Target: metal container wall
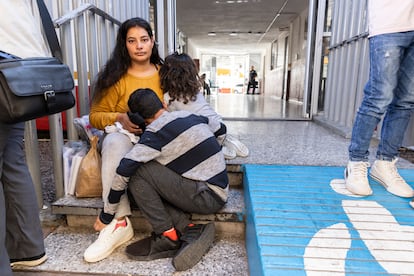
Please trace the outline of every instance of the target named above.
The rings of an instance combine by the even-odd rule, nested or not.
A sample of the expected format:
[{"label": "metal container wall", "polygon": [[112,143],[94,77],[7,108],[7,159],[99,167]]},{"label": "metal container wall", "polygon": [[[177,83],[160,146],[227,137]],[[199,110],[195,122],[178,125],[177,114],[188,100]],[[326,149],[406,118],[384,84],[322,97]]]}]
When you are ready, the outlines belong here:
[{"label": "metal container wall", "polygon": [[363,88],[367,79],[369,68],[367,25],[366,11],[367,1],[363,1],[335,1],[333,8],[332,36],[330,49],[327,80],[325,104],[325,110],[323,116],[325,121],[334,127],[344,130],[346,136],[350,136],[354,117],[362,98]]}]

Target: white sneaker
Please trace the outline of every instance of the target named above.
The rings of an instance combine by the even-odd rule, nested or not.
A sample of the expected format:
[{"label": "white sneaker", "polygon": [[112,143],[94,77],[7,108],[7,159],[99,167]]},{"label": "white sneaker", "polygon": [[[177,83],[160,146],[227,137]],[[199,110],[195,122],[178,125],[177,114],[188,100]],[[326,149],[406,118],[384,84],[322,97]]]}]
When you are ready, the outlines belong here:
[{"label": "white sneaker", "polygon": [[367,173],[369,165],[369,162],[357,161],[358,162],[353,161],[349,161],[346,168],[344,173],[345,183],[346,188],[352,193],[358,195],[367,196],[372,194],[372,190],[369,185]]},{"label": "white sneaker", "polygon": [[409,203],[412,208],[414,208],[414,199],[409,202]]},{"label": "white sneaker", "polygon": [[393,161],[377,160],[374,163],[370,171],[370,176],[375,180],[385,187],[387,191],[395,195],[402,197],[414,197],[414,191],[399,174],[397,169],[395,165],[398,159],[394,159]]},{"label": "white sneaker", "polygon": [[103,229],[101,231],[98,237],[98,239],[87,248],[84,254],[84,260],[87,262],[96,262],[101,260],[105,258],[111,254],[115,249],[124,243],[128,241],[133,237],[134,233],[130,220],[126,217],[127,226],[116,227],[118,221],[115,219]]},{"label": "white sneaker", "polygon": [[227,134],[225,139],[223,143],[223,146],[226,146],[235,150],[237,156],[243,157],[247,157],[249,155],[249,151],[247,147],[240,141],[232,135],[228,134]]},{"label": "white sneaker", "polygon": [[232,148],[226,147],[228,146],[223,145],[222,147],[222,151],[225,159],[234,159],[237,155],[236,156],[236,151]]}]

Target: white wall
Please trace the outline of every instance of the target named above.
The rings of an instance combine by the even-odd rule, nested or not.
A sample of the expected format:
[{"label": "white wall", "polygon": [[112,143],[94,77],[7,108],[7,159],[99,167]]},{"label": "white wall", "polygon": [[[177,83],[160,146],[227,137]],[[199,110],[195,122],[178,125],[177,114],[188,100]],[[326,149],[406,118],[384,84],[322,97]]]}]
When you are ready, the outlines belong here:
[{"label": "white wall", "polygon": [[192,39],[188,39],[187,42],[187,54],[193,58],[194,59],[200,59],[201,57],[201,55],[197,47],[191,40]]},{"label": "white wall", "polygon": [[283,91],[283,70],[284,68],[283,63],[285,44],[285,38],[288,37],[288,55],[287,57],[289,66],[291,71],[290,92],[289,99],[291,100],[302,101],[304,89],[305,67],[306,62],[305,57],[306,48],[305,31],[305,20],[309,11],[305,10],[292,21],[288,30],[280,33],[278,37],[274,37],[277,42],[277,61],[273,69],[270,68],[272,55],[271,50],[271,45],[268,46],[266,51],[265,58],[266,69],[265,74],[266,79],[265,86],[265,90],[268,95],[275,95],[281,98]]}]

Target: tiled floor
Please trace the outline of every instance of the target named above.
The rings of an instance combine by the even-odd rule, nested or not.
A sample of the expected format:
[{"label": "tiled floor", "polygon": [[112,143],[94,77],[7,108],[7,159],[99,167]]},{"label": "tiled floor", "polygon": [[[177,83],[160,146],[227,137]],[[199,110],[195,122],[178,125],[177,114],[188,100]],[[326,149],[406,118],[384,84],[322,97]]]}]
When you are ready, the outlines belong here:
[{"label": "tiled floor", "polygon": [[287,102],[277,97],[264,94],[255,94],[255,95],[220,93],[213,93],[206,97],[207,100],[214,109],[226,119],[261,120],[278,120],[282,119],[287,120],[303,120],[307,118],[302,115],[303,111],[303,106],[301,103],[291,102]]},{"label": "tiled floor", "polygon": [[[348,160],[348,153],[349,139],[334,133],[328,129],[311,121],[242,121],[224,120],[229,133],[234,135],[240,139],[249,148],[250,152],[249,156],[245,158],[236,158],[227,162],[231,164],[274,164],[324,166],[345,166]],[[372,140],[370,150],[370,161],[374,161],[377,144],[377,140]],[[398,167],[410,168],[414,168],[414,164],[401,158],[398,162]]]},{"label": "tiled floor", "polygon": [[[320,166],[339,178],[347,161],[347,148],[350,141],[311,121],[303,120],[301,104],[287,104],[273,97],[261,95],[221,94],[210,96],[208,100],[224,118],[229,133],[233,134],[249,147],[250,153],[248,157],[229,160],[230,164],[264,167],[268,166],[275,167],[280,166],[300,168],[292,175],[301,175],[303,166]],[[87,266],[81,262],[84,249],[94,240],[96,235],[89,229],[83,229],[73,232],[61,226],[45,239],[50,260],[41,267],[48,271],[59,265],[62,273],[68,272],[130,274],[137,273],[137,266],[144,265],[130,262],[119,252],[104,262]],[[313,175],[302,176],[306,179],[306,191],[300,181],[290,182],[280,177],[264,173],[257,169],[258,175],[252,178],[248,183],[259,183],[259,179],[278,180],[283,180],[272,188],[272,193],[277,193],[281,195],[294,194],[291,201],[274,208],[280,212],[279,220],[288,212],[294,211],[295,206],[302,210],[301,216],[308,216],[312,218],[320,213],[320,209],[315,209],[315,214],[309,211],[309,204],[301,204],[300,201],[311,200],[317,200],[319,195],[321,201],[330,201],[338,214],[338,220],[344,220],[346,211],[342,202],[346,201],[346,197],[334,192],[330,187],[327,179],[317,184],[325,186],[315,188],[325,192],[315,193],[311,187],[317,185],[313,182],[321,178]],[[162,275],[191,275],[195,271],[216,271],[216,275],[247,275],[244,244],[224,240],[218,242],[198,266],[193,270],[179,274],[174,271],[168,260],[162,260],[151,265],[145,264],[144,268],[152,274],[156,271]],[[313,235],[320,234],[319,230],[329,228],[328,224],[322,227],[316,218],[308,221],[314,226],[305,228],[313,231],[310,236],[307,232],[307,240],[302,240],[304,244],[310,242]],[[398,163],[398,167],[413,169],[414,164],[402,159]],[[372,160],[375,153],[376,142],[372,141],[370,159]],[[360,240],[357,245],[351,251],[363,247]],[[215,260],[229,260],[225,266]],[[271,197],[271,204],[278,204],[278,200]],[[349,221],[345,224],[349,230],[353,227]],[[303,254],[297,254],[299,260],[303,263]],[[357,237],[354,230],[350,230],[353,238]],[[413,237],[408,245],[412,246]],[[71,247],[75,252],[66,250]],[[375,201],[382,204],[380,199]],[[332,220],[332,224],[339,222]],[[395,215],[400,219],[401,215]],[[321,223],[325,223],[322,217]],[[382,194],[380,189],[378,195]]]}]

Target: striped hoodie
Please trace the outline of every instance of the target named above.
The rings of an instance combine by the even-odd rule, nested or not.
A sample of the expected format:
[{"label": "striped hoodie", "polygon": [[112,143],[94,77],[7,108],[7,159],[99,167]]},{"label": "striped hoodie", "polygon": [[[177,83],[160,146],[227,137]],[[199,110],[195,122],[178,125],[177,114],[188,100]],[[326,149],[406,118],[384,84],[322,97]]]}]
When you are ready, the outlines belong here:
[{"label": "striped hoodie", "polygon": [[103,223],[110,223],[114,216],[121,197],[125,192],[129,179],[136,171],[139,167],[149,161],[154,160],[186,178],[198,181],[206,181],[211,190],[223,199],[224,203],[227,199],[228,185],[228,180],[225,161],[221,148],[216,139],[217,136],[226,133],[225,126],[218,121],[186,111],[176,111],[172,112],[164,111],[157,119],[147,126],[139,141],[125,156],[121,161],[117,169],[108,198],[108,202],[104,207],[104,212],[101,213],[100,218]]}]

